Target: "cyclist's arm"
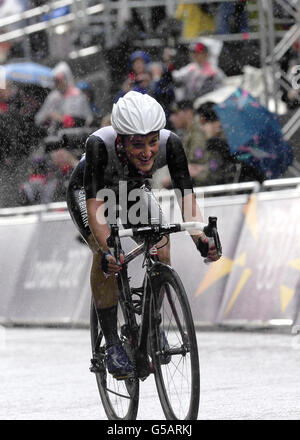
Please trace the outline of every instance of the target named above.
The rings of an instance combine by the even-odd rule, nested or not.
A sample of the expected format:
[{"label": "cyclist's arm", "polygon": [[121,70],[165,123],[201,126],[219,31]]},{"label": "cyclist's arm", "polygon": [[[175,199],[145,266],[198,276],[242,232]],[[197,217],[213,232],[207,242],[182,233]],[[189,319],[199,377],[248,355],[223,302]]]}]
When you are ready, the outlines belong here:
[{"label": "cyclist's arm", "polygon": [[110,234],[109,228],[104,217],[104,201],[97,199],[97,195],[98,191],[104,188],[104,174],[108,159],[106,147],[103,141],[99,138],[93,135],[88,138],[86,145],[86,161],[84,177],[84,186],[86,194],[86,201],[89,225],[92,232],[102,251],[107,251],[108,247],[106,243],[106,240]]},{"label": "cyclist's arm", "polygon": [[192,182],[189,171],[187,158],[185,153],[183,145],[179,137],[173,133],[171,133],[167,145],[167,160],[168,166],[172,180],[173,186],[175,190],[181,210],[184,221],[196,221],[203,222],[203,218],[194,193]]},{"label": "cyclist's arm", "polygon": [[100,201],[95,198],[91,198],[86,201],[87,206],[88,220],[90,228],[100,248],[104,252],[109,250],[106,241],[110,234],[110,229],[106,223],[104,215],[102,214],[104,206],[104,201]]},{"label": "cyclist's arm", "polygon": [[[84,186],[86,194],[86,202],[89,226],[94,237],[99,245],[101,251],[105,253],[109,251],[106,240],[110,235],[110,230],[106,222],[104,214],[104,200],[97,199],[97,194],[99,190],[103,189],[105,185],[104,180],[104,175],[108,160],[108,156],[105,144],[102,140],[94,136],[90,136],[87,141],[86,146],[86,161],[84,179]],[[120,267],[112,255],[102,254],[101,257],[101,267],[108,275],[119,271]],[[123,257],[121,254],[120,258],[121,264],[123,261]]]},{"label": "cyclist's arm", "polygon": [[[167,145],[167,162],[174,188],[177,195],[180,193],[178,200],[184,221],[196,221],[203,222],[203,217],[196,200],[188,167],[188,163],[181,140],[178,136],[171,132]],[[205,234],[201,231],[192,231],[191,236],[197,247],[198,240],[200,237],[203,242],[207,241]],[[211,246],[208,257],[213,260],[215,260],[219,258],[213,246]]]}]

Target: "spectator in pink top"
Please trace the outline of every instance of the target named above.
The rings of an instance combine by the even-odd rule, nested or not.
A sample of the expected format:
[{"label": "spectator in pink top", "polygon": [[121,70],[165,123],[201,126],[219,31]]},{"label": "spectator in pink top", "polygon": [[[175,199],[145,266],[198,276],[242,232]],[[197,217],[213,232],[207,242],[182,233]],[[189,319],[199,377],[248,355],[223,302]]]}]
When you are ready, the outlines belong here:
[{"label": "spectator in pink top", "polygon": [[191,62],[185,66],[178,70],[173,71],[172,74],[173,79],[176,85],[181,88],[181,94],[180,99],[185,99],[193,101],[198,97],[211,92],[222,86],[223,86],[225,75],[222,70],[212,64],[209,60],[209,52],[207,47],[203,43],[199,42],[191,46],[190,52],[191,58]]}]

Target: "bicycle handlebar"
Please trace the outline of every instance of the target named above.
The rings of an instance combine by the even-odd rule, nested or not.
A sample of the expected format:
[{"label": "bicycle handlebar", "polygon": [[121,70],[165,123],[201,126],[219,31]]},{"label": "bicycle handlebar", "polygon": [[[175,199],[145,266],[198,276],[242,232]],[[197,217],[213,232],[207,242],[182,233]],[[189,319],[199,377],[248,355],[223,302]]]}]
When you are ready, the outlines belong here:
[{"label": "bicycle handlebar", "polygon": [[120,230],[115,226],[112,227],[112,232],[110,236],[107,241],[109,247],[113,247],[114,243],[114,237],[122,238],[123,237],[149,237],[152,235],[166,235],[182,231],[198,230],[204,232],[207,237],[213,240],[218,254],[220,257],[222,254],[222,249],[220,240],[217,228],[217,217],[209,217],[208,224],[200,222],[185,222],[173,224],[156,224]]},{"label": "bicycle handlebar", "polygon": [[183,222],[185,223],[169,224],[154,224],[136,228],[125,229],[119,231],[119,238],[125,237],[129,237],[144,236],[150,235],[153,233],[168,234],[188,230],[194,230],[198,229],[199,230],[204,231],[204,229],[207,225],[205,223],[197,222]]}]

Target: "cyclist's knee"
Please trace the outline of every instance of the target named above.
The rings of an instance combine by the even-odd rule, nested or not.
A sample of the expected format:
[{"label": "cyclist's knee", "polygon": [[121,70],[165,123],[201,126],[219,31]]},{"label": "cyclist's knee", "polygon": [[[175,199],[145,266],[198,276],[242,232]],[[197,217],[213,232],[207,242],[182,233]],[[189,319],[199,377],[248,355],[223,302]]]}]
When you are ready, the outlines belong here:
[{"label": "cyclist's knee", "polygon": [[159,251],[158,252],[158,256],[160,261],[166,264],[170,264],[170,242],[168,242],[165,246],[164,245],[166,242],[166,238],[164,238],[158,243],[157,244],[157,248],[161,247],[160,246],[164,246],[157,250]]}]

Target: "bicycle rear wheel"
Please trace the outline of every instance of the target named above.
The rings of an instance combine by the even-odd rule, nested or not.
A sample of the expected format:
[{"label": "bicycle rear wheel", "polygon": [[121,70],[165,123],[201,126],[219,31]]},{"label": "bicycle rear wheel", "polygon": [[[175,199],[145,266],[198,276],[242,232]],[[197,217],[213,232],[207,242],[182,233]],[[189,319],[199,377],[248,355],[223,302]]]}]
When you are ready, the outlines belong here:
[{"label": "bicycle rear wheel", "polygon": [[[139,400],[139,383],[138,379],[134,377],[124,380],[115,380],[112,375],[108,373],[105,363],[105,342],[98,320],[93,301],[91,301],[90,318],[91,342],[93,355],[92,364],[93,364],[92,371],[95,372],[99,392],[103,407],[109,420],[135,420],[137,415]],[[124,323],[123,312],[119,304],[118,311],[118,326],[120,335],[120,328]],[[125,348],[128,350],[127,345],[127,341],[123,338],[121,338]]]},{"label": "bicycle rear wheel", "polygon": [[151,350],[156,384],[163,411],[168,420],[197,420],[200,397],[200,383],[199,360],[196,335],[192,316],[187,296],[181,281],[176,272],[168,266],[160,264],[156,266],[154,281],[152,279],[152,286],[155,300],[152,296],[151,307]]}]

